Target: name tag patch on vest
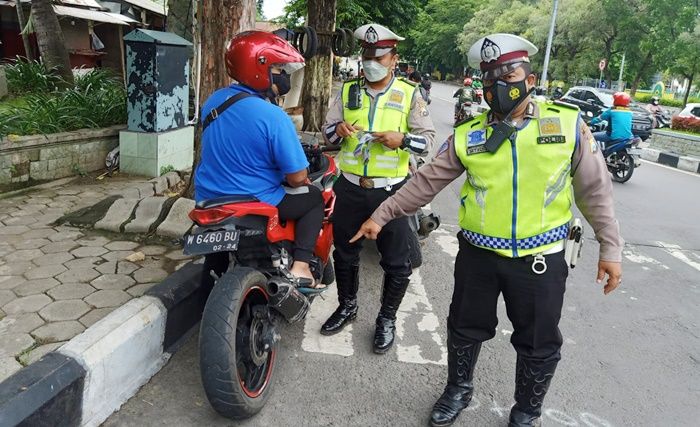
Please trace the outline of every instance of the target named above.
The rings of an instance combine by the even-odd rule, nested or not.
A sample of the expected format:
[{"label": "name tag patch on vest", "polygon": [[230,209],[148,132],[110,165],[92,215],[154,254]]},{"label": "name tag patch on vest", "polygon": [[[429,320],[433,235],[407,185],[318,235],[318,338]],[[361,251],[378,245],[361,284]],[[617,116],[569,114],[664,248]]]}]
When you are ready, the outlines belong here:
[{"label": "name tag patch on vest", "polygon": [[562,130],[560,120],[558,117],[539,118],[539,131],[540,135],[537,139],[537,143],[539,144],[566,143],[565,137],[562,134]]},{"label": "name tag patch on vest", "polygon": [[385,105],[386,107],[396,109],[403,110],[403,106],[404,92],[400,90],[396,89],[392,89],[389,95],[388,101]]},{"label": "name tag patch on vest", "polygon": [[554,135],[552,136],[543,136],[537,137],[537,144],[541,144],[566,143],[566,138],[562,135]]},{"label": "name tag patch on vest", "polygon": [[467,155],[482,153],[487,151],[485,146],[486,140],[486,129],[481,129],[468,132],[467,137]]}]

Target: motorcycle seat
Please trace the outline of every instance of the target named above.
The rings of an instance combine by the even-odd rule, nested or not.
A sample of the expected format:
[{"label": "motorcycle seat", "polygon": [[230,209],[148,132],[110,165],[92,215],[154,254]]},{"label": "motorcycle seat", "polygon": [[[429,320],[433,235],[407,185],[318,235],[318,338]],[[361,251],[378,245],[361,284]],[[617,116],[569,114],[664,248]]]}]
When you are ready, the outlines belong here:
[{"label": "motorcycle seat", "polygon": [[201,201],[196,204],[196,208],[203,209],[211,208],[234,203],[256,202],[260,201],[257,198],[251,195],[229,195]]}]

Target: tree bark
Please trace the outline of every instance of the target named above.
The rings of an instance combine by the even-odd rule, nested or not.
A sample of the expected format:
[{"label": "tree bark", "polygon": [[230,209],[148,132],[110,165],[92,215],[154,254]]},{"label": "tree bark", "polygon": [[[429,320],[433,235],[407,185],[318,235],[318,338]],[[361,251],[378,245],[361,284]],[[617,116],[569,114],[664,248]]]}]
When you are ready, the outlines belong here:
[{"label": "tree bark", "polygon": [[630,89],[630,96],[634,97],[638,88],[642,76],[647,67],[651,64],[652,54],[650,50],[647,54],[641,66],[636,75],[632,85]]},{"label": "tree bark", "polygon": [[691,74],[692,75],[687,76],[688,80],[688,85],[685,92],[683,102],[683,109],[687,105],[689,96],[691,89],[695,73]]},{"label": "tree bark", "polygon": [[308,0],[308,14],[307,25],[316,29],[319,41],[317,54],[306,62],[302,92],[302,101],[304,121],[304,131],[320,131],[326,115],[332,87],[332,56],[331,47],[332,35],[335,30],[336,8],[337,0]]},{"label": "tree bark", "polygon": [[33,60],[34,56],[31,47],[28,34],[25,33],[24,30],[27,23],[24,16],[24,12],[20,2],[20,0],[15,0],[15,5],[16,11],[18,18],[23,45],[25,51],[25,55],[28,60]]},{"label": "tree bark", "polygon": [[[232,83],[226,71],[224,55],[228,43],[235,34],[247,30],[253,29],[255,24],[256,4],[255,0],[205,0],[196,3],[200,6],[197,12],[198,31],[201,42],[201,65],[200,104],[204,102],[214,91]],[[193,170],[187,187],[184,191],[184,196],[192,198],[194,191],[194,173],[200,160],[201,148],[201,127],[197,125],[195,135]]]},{"label": "tree bark", "polygon": [[55,69],[67,85],[72,85],[74,80],[70,64],[69,58],[61,28],[54,10],[52,0],[33,0],[31,6],[31,13],[40,53],[44,63],[48,69]]}]

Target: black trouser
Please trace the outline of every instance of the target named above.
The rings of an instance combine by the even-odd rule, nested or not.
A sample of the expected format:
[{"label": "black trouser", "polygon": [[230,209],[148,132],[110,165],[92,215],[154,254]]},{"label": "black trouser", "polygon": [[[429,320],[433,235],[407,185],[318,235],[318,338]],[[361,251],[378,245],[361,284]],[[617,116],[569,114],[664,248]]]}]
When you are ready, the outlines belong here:
[{"label": "black trouser", "polygon": [[[280,219],[287,220],[296,220],[294,250],[293,256],[295,260],[306,262],[310,261],[322,224],[324,212],[323,198],[319,189],[311,185],[298,187],[299,194],[286,194],[282,200],[277,206]],[[213,270],[218,276],[222,275],[228,267],[229,259],[228,251],[206,255],[202,280],[205,286],[213,287],[213,279],[209,270]]]},{"label": "black trouser", "polygon": [[286,194],[282,200],[277,206],[280,219],[285,220],[296,220],[295,229],[295,239],[293,249],[293,256],[294,260],[308,263],[311,259],[322,225],[324,213],[324,204],[320,189],[312,185],[308,185],[293,189],[295,194]]},{"label": "black trouser", "polygon": [[476,247],[468,243],[460,232],[458,236],[459,250],[455,263],[455,286],[448,319],[448,329],[461,340],[472,343],[487,341],[495,336],[497,323],[497,302],[499,294],[503,293],[508,316],[514,327],[511,342],[518,355],[531,359],[546,360],[560,360],[559,350],[562,344],[562,337],[558,327],[568,271],[563,252],[545,256],[548,271],[539,276],[532,271],[532,257],[514,258],[502,257],[494,252]]},{"label": "black trouser", "polygon": [[[365,189],[350,182],[341,175],[334,185],[334,190],[336,194],[336,202],[333,217],[333,230],[335,251],[334,256],[336,263],[341,262],[346,265],[358,265],[360,253],[362,248],[362,239],[352,244],[349,241],[380,204],[398,190],[405,181],[393,186],[389,192],[385,188]],[[380,264],[386,274],[404,277],[410,276],[411,272],[409,257],[409,234],[412,232],[407,217],[401,217],[391,221],[384,226],[377,239],[377,246],[381,256]]]}]

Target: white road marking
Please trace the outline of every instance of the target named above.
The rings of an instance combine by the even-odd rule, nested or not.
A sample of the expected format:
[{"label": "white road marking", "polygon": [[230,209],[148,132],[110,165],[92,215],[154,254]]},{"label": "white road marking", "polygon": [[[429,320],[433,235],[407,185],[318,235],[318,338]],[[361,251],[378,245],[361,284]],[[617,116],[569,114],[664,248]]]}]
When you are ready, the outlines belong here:
[{"label": "white road marking", "polygon": [[453,259],[455,258],[459,250],[459,244],[457,239],[453,233],[442,228],[436,230],[431,234],[434,238],[435,242],[441,247],[441,249]]},{"label": "white road marking", "polygon": [[504,336],[511,335],[512,335],[513,331],[508,330],[506,329],[502,329],[501,332]]},{"label": "white road marking", "polygon": [[667,270],[670,268],[657,260],[646,255],[640,253],[634,248],[627,248],[623,250],[623,255],[630,261],[639,264],[649,264],[659,266]]},{"label": "white road marking", "polygon": [[[432,306],[428,298],[420,273],[420,269],[414,269],[408,289],[397,314],[396,327],[397,340],[396,345],[396,350],[399,361],[410,363],[447,365],[447,354],[438,330],[440,326],[438,318],[433,312]],[[426,335],[433,341],[439,350],[439,356],[437,360],[428,358],[425,354],[425,339],[416,339]],[[411,328],[411,340],[406,335],[407,321],[413,319],[416,323],[417,329]]]},{"label": "white road marking", "polygon": [[691,267],[699,271],[700,271],[700,263],[692,260],[683,252],[680,246],[672,244],[661,242],[656,242],[665,249],[667,253],[680,260]]},{"label": "white road marking", "polygon": [[696,177],[700,177],[700,174],[698,174],[680,169],[675,168],[665,165],[654,162],[649,161],[642,159],[641,161],[645,163],[677,172]]},{"label": "white road marking", "polygon": [[323,298],[317,297],[312,304],[306,318],[304,326],[304,337],[301,346],[304,351],[318,353],[330,354],[344,356],[352,356],[354,352],[352,336],[352,324],[348,325],[340,332],[331,336],[324,336],[320,334],[320,328],[327,318],[331,315],[338,305],[337,296],[337,287],[334,282],[329,289],[323,294]]}]

